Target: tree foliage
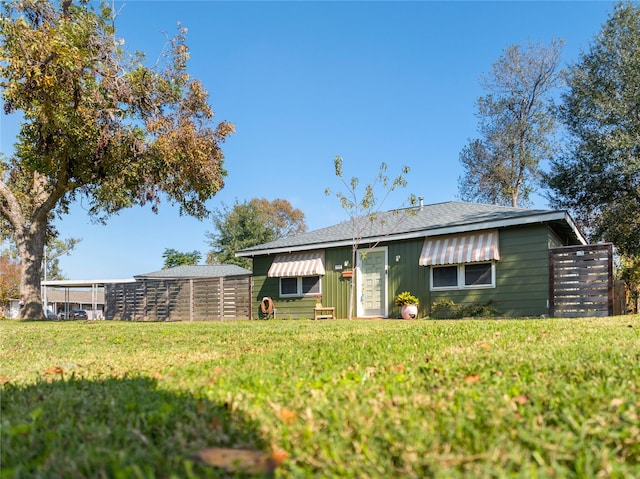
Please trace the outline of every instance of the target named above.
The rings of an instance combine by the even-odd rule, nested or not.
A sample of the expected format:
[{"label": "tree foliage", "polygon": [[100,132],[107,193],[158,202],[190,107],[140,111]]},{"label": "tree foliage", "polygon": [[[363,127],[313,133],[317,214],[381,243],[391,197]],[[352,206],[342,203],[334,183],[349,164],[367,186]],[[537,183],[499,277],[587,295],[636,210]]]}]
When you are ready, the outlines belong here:
[{"label": "tree foliage", "polygon": [[504,54],[494,63],[490,75],[482,77],[482,83],[488,93],[477,100],[477,114],[481,138],[471,140],[459,155],[465,173],[458,179],[460,196],[464,200],[514,206],[530,204],[529,197],[540,177],[539,165],[541,160],[549,158],[554,147],[551,137],[555,130],[554,106],[550,95],[553,89],[560,85],[561,77],[559,65],[562,42],[553,40],[549,46],[529,43],[524,48],[517,45],[505,49]]},{"label": "tree foliage", "polygon": [[57,238],[53,238],[46,247],[45,261],[46,275],[46,280],[61,280],[66,279],[60,267],[59,260],[63,255],[70,255],[72,251],[81,240],[81,239],[71,237],[63,240]]},{"label": "tree foliage", "polygon": [[195,250],[192,252],[180,252],[176,250],[171,248],[166,248],[163,254],[164,262],[163,269],[172,268],[172,267],[190,265],[197,265],[199,262],[202,256],[200,252]]},{"label": "tree foliage", "polygon": [[568,91],[564,94],[560,113],[570,135],[570,143],[565,154],[552,162],[550,172],[545,179],[550,190],[549,198],[553,206],[571,210],[576,219],[585,229],[592,241],[603,240],[613,242],[618,252],[629,257],[640,257],[640,7],[633,3],[621,3],[616,6],[588,51],[582,53],[579,59],[570,69]]},{"label": "tree foliage", "polygon": [[105,2],[95,9],[90,2],[66,0],[57,5],[48,0],[22,0],[18,2],[3,2],[4,9],[0,22],[0,81],[4,114],[19,112],[23,119],[12,156],[0,162],[0,225],[3,236],[10,232],[17,246],[23,266],[21,288],[26,301],[23,317],[40,317],[42,309],[39,284],[44,244],[56,234],[51,221],[67,212],[71,203],[82,196],[93,218],[103,221],[124,207],[149,204],[155,212],[163,195],[179,206],[181,212],[201,218],[209,214],[204,202],[223,187],[224,170],[221,144],[234,128],[227,121],[214,125],[212,108],[207,103],[208,94],[200,82],[191,78],[187,71],[189,51],[186,45],[186,29],[179,25],[177,35],[168,41],[162,55],[153,66],[147,66],[143,53],[130,54],[115,33],[115,16]]},{"label": "tree foliage", "polygon": [[[334,161],[335,174],[344,187],[344,191],[338,191],[334,193],[343,209],[347,213],[351,227],[352,238],[351,265],[355,269],[358,250],[363,239],[374,225],[384,221],[380,217],[384,204],[392,192],[400,188],[406,188],[408,184],[406,176],[409,172],[409,166],[403,166],[400,173],[394,178],[389,178],[387,172],[388,166],[385,162],[381,163],[372,182],[360,187],[360,179],[354,176],[348,179],[344,177],[343,157],[335,156]],[[350,280],[349,309],[348,318],[352,320],[353,314],[355,293],[355,275],[352,275]],[[402,221],[406,214],[411,214],[411,210],[397,210],[396,222]],[[408,203],[412,206],[418,202],[416,198],[412,193],[408,199]],[[364,254],[377,246],[379,241],[368,245],[367,249],[360,254]],[[388,233],[392,232],[395,225],[388,223]],[[325,188],[325,194],[330,196],[333,192],[329,188]]]},{"label": "tree foliage", "polygon": [[241,204],[236,200],[233,207],[224,205],[214,213],[213,220],[216,231],[207,235],[210,240],[209,244],[212,249],[207,256],[207,264],[235,264],[250,269],[252,266],[250,258],[236,257],[235,253],[240,250],[300,233],[306,231],[305,215],[302,211],[293,207],[288,200],[280,199],[271,200],[254,198]]},{"label": "tree foliage", "polygon": [[18,261],[3,254],[4,255],[0,255],[0,316],[2,316],[3,311],[8,305],[10,300],[18,299],[20,295],[20,265]]}]

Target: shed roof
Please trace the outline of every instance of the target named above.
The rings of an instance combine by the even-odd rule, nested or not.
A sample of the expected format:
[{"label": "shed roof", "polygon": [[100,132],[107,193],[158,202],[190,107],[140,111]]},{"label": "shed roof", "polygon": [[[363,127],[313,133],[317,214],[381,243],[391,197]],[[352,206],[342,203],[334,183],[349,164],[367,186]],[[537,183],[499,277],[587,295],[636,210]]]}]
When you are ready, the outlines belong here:
[{"label": "shed roof", "polygon": [[[551,223],[557,230],[578,243],[587,244],[585,239],[570,216],[566,211],[509,207],[463,202],[451,201],[442,203],[380,213],[375,221],[365,223],[361,243],[364,244],[383,240],[388,241],[435,236],[538,223]],[[349,220],[339,224],[281,239],[241,250],[236,256],[251,256],[352,245],[353,229]]]},{"label": "shed roof", "polygon": [[146,279],[174,279],[203,278],[220,277],[237,276],[252,275],[251,271],[237,265],[229,264],[220,264],[218,265],[192,265],[178,266],[154,272],[134,276],[135,280]]}]

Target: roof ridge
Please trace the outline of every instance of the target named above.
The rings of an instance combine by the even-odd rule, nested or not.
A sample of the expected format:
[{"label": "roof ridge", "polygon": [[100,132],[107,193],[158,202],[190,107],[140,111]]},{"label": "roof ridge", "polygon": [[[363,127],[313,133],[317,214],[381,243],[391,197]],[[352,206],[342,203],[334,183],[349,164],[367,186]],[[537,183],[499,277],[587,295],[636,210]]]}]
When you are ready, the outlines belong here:
[{"label": "roof ridge", "polygon": [[[567,213],[559,210],[526,208],[451,200],[427,205],[415,205],[405,208],[397,208],[376,213],[382,221],[372,221],[362,233],[362,241],[380,241],[387,237],[394,238],[413,236],[423,233],[425,237],[434,234],[447,234],[448,231],[482,230],[485,224],[487,228],[510,226],[528,223],[533,218],[540,216],[540,221],[550,221],[550,215]],[[337,246],[353,242],[353,229],[349,223],[355,219],[350,218],[339,223],[240,250],[238,256],[251,256],[258,252],[267,252],[321,248],[327,245]],[[408,214],[398,222],[389,220],[390,215],[414,210],[415,214]],[[362,215],[357,218],[364,218],[369,215]]]}]

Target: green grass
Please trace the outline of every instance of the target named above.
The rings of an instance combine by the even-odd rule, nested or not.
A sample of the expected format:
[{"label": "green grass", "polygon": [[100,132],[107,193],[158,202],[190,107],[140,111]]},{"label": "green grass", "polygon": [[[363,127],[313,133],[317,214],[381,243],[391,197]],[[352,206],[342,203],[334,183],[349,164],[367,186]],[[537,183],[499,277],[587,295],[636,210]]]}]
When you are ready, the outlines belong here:
[{"label": "green grass", "polygon": [[1,425],[1,477],[182,477],[235,477],[232,473],[192,461],[193,454],[209,446],[269,450],[278,447],[288,452],[288,458],[276,471],[276,477],[471,477],[640,478],[640,316],[610,318],[565,320],[411,321],[268,321],[213,323],[140,323],[97,321],[67,322],[0,322]]}]

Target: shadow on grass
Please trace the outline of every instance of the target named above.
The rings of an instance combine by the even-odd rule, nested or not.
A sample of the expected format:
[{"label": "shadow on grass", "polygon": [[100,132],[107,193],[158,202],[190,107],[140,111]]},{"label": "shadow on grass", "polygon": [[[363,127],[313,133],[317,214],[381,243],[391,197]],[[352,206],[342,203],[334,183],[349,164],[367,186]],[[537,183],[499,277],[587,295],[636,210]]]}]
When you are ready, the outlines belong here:
[{"label": "shadow on grass", "polygon": [[245,419],[229,405],[217,403],[186,393],[159,389],[157,381],[144,377],[96,380],[77,379],[45,381],[30,386],[15,386],[7,383],[1,387],[1,477],[207,477],[244,477],[193,461],[193,454],[208,447],[240,448],[265,450],[269,447],[258,435],[259,425]]}]

